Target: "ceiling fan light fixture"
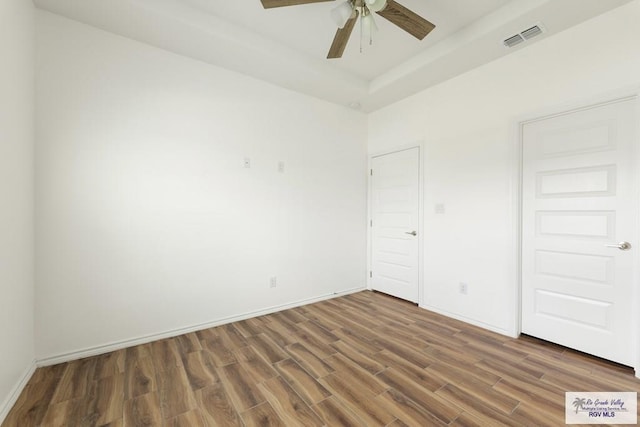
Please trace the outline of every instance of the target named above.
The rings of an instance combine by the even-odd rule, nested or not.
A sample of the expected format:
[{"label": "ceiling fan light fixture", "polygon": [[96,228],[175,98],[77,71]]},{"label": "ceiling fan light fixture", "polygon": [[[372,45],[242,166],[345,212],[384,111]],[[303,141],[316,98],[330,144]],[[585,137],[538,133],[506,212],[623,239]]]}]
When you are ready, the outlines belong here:
[{"label": "ceiling fan light fixture", "polygon": [[387,5],[387,0],[366,0],[366,4],[368,9],[372,12],[378,12],[384,9]]},{"label": "ceiling fan light fixture", "polygon": [[338,27],[343,29],[347,22],[351,17],[354,11],[353,7],[350,1],[345,1],[336,7],[332,9],[330,13],[331,17]]}]

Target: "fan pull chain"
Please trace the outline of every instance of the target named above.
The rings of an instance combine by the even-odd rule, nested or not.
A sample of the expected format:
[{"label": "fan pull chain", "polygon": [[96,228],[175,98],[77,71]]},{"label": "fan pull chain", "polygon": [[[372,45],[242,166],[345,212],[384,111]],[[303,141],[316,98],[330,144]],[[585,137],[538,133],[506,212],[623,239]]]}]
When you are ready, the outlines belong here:
[{"label": "fan pull chain", "polygon": [[374,29],[370,28],[369,39],[369,45],[372,46],[373,42],[373,30]]}]

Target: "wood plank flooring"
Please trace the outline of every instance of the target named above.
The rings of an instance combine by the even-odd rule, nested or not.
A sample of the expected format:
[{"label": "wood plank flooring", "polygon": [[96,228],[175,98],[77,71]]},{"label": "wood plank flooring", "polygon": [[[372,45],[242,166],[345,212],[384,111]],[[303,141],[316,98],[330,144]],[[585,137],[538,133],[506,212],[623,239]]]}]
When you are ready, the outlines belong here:
[{"label": "wood plank flooring", "polygon": [[640,380],[634,378],[633,370],[532,338],[511,339],[418,308],[394,298],[368,291],[76,361],[37,370],[2,426],[59,426],[371,426],[564,426],[564,391],[640,391]]}]

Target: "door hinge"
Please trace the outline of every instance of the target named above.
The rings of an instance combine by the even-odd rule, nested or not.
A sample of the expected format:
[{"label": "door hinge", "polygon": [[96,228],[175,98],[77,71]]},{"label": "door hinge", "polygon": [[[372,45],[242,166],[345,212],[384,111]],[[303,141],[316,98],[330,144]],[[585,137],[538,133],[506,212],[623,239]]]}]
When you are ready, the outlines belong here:
[{"label": "door hinge", "polygon": [[370,169],[370,174],[372,177],[373,173],[373,169]]},{"label": "door hinge", "polygon": [[370,271],[370,278],[372,278],[372,271]]},{"label": "door hinge", "polygon": [[372,220],[370,220],[370,227],[372,227]]}]

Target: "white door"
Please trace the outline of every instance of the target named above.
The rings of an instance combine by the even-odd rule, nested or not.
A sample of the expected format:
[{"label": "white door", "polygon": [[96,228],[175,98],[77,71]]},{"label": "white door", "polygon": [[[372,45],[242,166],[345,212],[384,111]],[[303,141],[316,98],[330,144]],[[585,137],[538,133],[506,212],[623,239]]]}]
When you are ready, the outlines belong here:
[{"label": "white door", "polygon": [[413,302],[418,302],[419,296],[419,187],[420,149],[418,147],[372,158],[372,269],[371,276],[373,289]]},{"label": "white door", "polygon": [[576,111],[525,124],[523,128],[522,285],[522,332],[616,362],[631,366],[635,364],[635,320],[633,315],[635,288],[635,268],[640,246],[636,226],[638,210],[635,141],[635,100],[626,100]]}]

